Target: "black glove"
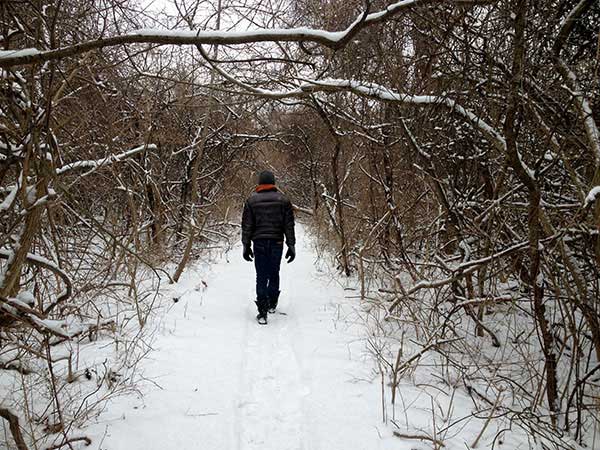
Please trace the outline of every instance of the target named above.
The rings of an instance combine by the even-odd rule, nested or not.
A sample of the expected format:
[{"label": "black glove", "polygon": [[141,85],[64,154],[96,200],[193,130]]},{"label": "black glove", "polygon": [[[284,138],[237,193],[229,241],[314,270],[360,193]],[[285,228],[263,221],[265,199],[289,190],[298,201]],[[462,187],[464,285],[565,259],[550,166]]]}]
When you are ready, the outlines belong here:
[{"label": "black glove", "polygon": [[287,263],[291,263],[295,259],[296,255],[295,246],[293,245],[288,245],[288,249],[285,255],[285,257],[287,261]]},{"label": "black glove", "polygon": [[244,244],[243,249],[243,258],[247,261],[251,262],[253,259],[254,255],[252,250],[250,244]]}]

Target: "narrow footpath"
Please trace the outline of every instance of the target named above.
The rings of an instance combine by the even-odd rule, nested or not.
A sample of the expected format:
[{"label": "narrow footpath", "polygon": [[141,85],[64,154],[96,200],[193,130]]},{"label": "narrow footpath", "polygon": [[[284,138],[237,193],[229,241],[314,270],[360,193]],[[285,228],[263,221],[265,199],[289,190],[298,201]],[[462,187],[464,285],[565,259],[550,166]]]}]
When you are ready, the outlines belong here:
[{"label": "narrow footpath", "polygon": [[143,397],[132,397],[109,406],[94,427],[95,445],[104,450],[169,450],[190,449],[213,450],[364,450],[405,448],[396,438],[390,438],[381,422],[379,384],[365,350],[365,344],[355,310],[358,300],[345,298],[347,293],[318,257],[300,227],[297,259],[291,264],[282,263],[281,300],[278,314],[269,315],[268,326],[259,326],[255,320],[253,265],[242,260],[240,247],[236,247],[208,268],[190,268],[180,282],[170,290],[181,298],[162,319],[152,353],[142,364],[143,376],[152,382],[144,382]]}]

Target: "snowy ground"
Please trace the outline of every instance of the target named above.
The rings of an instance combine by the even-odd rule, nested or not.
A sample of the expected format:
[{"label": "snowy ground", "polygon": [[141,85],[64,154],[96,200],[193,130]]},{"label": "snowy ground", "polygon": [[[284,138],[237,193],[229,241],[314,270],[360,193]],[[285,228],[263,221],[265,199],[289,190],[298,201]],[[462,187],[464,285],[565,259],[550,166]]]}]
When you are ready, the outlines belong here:
[{"label": "snowy ground", "polygon": [[254,321],[254,266],[242,260],[239,246],[223,256],[209,269],[191,268],[177,286],[170,288],[174,296],[182,296],[162,320],[152,353],[142,366],[144,377],[151,381],[144,383],[144,397],[119,398],[86,433],[95,437],[93,447],[109,450],[200,448],[204,450],[299,449],[406,449],[415,447],[392,436],[381,422],[380,388],[365,350],[364,333],[354,311],[357,300],[344,298],[347,293],[321,265],[309,241],[300,235],[297,260],[289,265],[282,263],[282,292],[279,309],[283,314],[270,315],[269,326],[260,326]]}]

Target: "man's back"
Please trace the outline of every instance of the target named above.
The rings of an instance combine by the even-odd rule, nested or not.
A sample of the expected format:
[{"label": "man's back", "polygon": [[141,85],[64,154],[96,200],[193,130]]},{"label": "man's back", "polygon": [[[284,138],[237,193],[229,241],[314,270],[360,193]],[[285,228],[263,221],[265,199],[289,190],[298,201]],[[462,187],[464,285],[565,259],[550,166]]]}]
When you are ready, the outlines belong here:
[{"label": "man's back", "polygon": [[285,235],[287,245],[295,245],[293,209],[290,200],[273,186],[273,188],[260,191],[252,194],[245,203],[242,221],[242,242],[248,243],[257,239],[270,239],[283,240]]}]

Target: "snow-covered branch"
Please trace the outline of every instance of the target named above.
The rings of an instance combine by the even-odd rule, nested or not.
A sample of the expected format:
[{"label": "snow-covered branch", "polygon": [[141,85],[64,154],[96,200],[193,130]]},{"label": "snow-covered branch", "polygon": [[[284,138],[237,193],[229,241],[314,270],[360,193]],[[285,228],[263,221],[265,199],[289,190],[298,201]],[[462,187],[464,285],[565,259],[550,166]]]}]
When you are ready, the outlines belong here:
[{"label": "snow-covered branch", "polygon": [[56,169],[57,175],[62,175],[71,171],[79,169],[95,169],[112,164],[116,162],[120,162],[145,150],[157,150],[157,146],[153,144],[145,144],[116,155],[109,155],[104,158],[93,160],[87,160],[70,163]]},{"label": "snow-covered branch", "polygon": [[368,83],[355,80],[330,79],[314,80],[303,80],[296,88],[288,90],[270,90],[254,87],[235,78],[214,64],[212,65],[224,78],[242,88],[249,94],[274,99],[281,99],[308,96],[320,92],[349,92],[359,96],[373,98],[378,100],[425,106],[440,106],[461,117],[481,132],[503,153],[506,149],[506,142],[501,133],[476,114],[448,97],[433,95],[417,95],[400,93],[374,83]]},{"label": "snow-covered branch", "polygon": [[552,50],[557,59],[560,55],[560,53],[566,42],[569,35],[578,21],[584,13],[598,1],[596,0],[581,0],[570,12],[561,24],[561,27],[557,38],[554,43]]},{"label": "snow-covered branch", "polygon": [[581,0],[569,13],[562,23],[559,33],[552,48],[554,60],[557,67],[564,79],[573,96],[589,142],[593,155],[596,172],[600,175],[600,135],[590,104],[579,83],[576,74],[561,57],[561,52],[570,34],[576,24],[596,2],[596,0]]},{"label": "snow-covered branch", "polygon": [[[41,63],[82,54],[89,51],[119,45],[140,43],[166,45],[234,45],[263,42],[312,42],[335,50],[342,47],[357,33],[362,29],[368,26],[386,21],[395,15],[418,6],[442,3],[442,0],[403,0],[392,3],[380,11],[369,14],[365,17],[361,14],[346,28],[341,31],[330,31],[307,28],[280,28],[249,30],[240,32],[234,31],[193,31],[150,29],[141,29],[115,36],[87,41],[65,47],[49,50],[42,50],[30,48],[0,51],[0,67],[10,67],[18,65]],[[457,4],[488,4],[491,0],[474,0],[466,2],[462,0],[450,0]]]},{"label": "snow-covered branch", "polygon": [[596,187],[592,188],[586,197],[584,201],[584,208],[590,207],[590,206],[594,204],[597,199],[600,198],[600,186],[594,186]]},{"label": "snow-covered branch", "polygon": [[[55,306],[69,298],[72,292],[72,284],[69,275],[60,268],[56,263],[41,256],[30,253],[28,253],[26,257],[26,261],[36,266],[44,268],[51,271],[61,279],[65,286],[64,290],[57,297],[56,301],[47,307],[44,312],[46,314],[50,312]],[[13,255],[13,252],[5,249],[0,249],[0,259],[5,259],[10,260]]]},{"label": "snow-covered branch", "polygon": [[0,297],[0,312],[9,316],[19,322],[24,323],[40,332],[49,333],[58,337],[70,339],[70,335],[61,328],[66,322],[46,319],[43,315],[25,303],[15,298],[4,298]]},{"label": "snow-covered branch", "polygon": [[557,62],[558,68],[572,93],[575,104],[585,130],[586,134],[594,161],[594,165],[596,171],[600,171],[600,132],[594,119],[593,112],[589,102],[582,89],[575,74],[564,61],[559,59]]}]

